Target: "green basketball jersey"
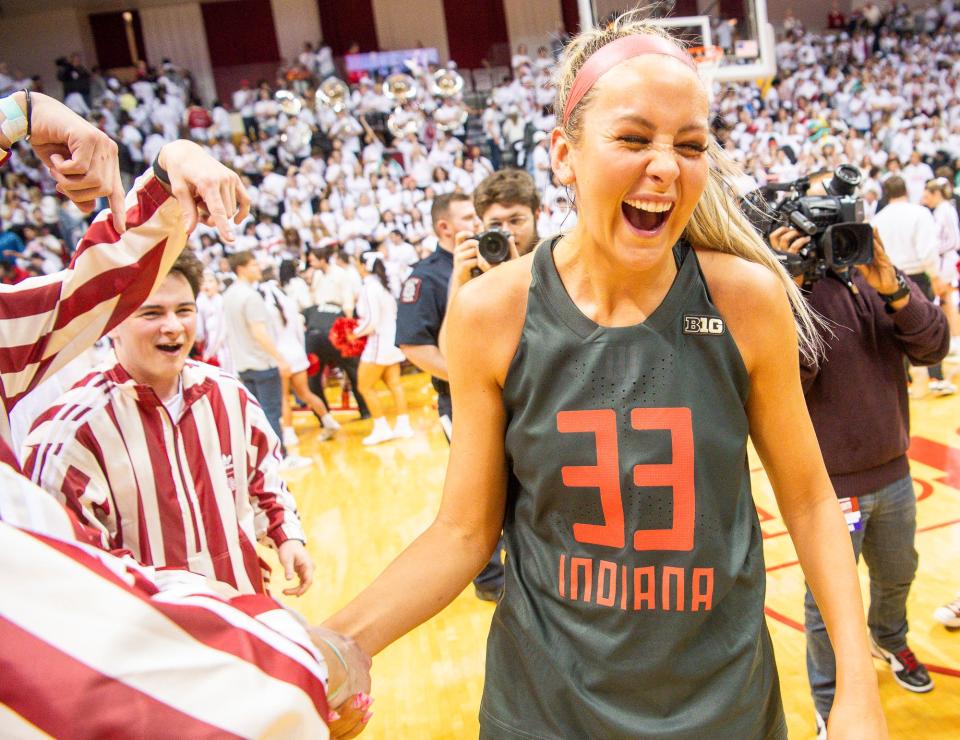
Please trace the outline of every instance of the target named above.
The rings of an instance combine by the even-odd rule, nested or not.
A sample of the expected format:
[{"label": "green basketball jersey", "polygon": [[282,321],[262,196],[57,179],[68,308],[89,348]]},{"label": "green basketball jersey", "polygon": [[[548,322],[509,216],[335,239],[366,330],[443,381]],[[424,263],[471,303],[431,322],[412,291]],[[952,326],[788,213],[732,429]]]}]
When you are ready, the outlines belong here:
[{"label": "green basketball jersey", "polygon": [[787,735],[773,653],[764,618],[765,575],[760,526],[752,499],[746,453],[748,374],[722,316],[712,302],[694,251],[683,243],[674,249],[679,274],[659,307],[642,325],[602,328],[582,314],[565,291],[552,258],[556,240],[542,244],[534,258],[525,325],[502,392],[508,416],[505,446],[510,473],[504,529],[507,557],[505,590],[490,627],[480,735],[491,738],[779,738]]}]

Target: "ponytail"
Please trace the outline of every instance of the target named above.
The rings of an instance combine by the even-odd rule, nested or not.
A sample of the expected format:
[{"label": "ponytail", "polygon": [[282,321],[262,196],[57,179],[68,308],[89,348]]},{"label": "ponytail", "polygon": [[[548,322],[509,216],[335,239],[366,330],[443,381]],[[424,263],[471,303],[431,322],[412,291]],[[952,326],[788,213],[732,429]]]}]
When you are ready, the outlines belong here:
[{"label": "ponytail", "polygon": [[389,284],[383,259],[374,260],[371,272],[376,275],[385,289],[390,292]]}]

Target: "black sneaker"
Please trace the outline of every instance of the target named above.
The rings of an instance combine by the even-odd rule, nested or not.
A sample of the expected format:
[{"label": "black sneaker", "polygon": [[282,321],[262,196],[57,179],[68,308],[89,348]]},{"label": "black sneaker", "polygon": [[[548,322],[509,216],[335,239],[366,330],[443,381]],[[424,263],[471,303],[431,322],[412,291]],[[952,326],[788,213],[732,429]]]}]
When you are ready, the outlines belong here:
[{"label": "black sneaker", "polygon": [[904,688],[914,693],[925,693],[931,691],[934,685],[925,666],[917,660],[913,652],[907,647],[895,653],[886,650],[878,645],[875,641],[871,640],[873,655],[886,661],[890,667],[896,682]]}]

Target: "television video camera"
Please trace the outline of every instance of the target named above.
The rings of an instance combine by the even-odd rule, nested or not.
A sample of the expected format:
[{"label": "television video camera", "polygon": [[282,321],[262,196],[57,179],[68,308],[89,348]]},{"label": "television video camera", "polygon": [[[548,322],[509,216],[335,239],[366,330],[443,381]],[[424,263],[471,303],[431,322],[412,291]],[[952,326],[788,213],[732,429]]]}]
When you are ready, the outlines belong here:
[{"label": "television video camera", "polygon": [[834,171],[832,179],[825,183],[826,195],[808,195],[811,184],[807,176],[791,182],[764,186],[745,196],[745,211],[748,218],[768,241],[771,232],[782,226],[789,227],[812,239],[795,254],[774,250],[778,259],[793,277],[803,276],[806,282],[814,282],[824,276],[828,270],[843,274],[852,266],[871,263],[873,259],[873,235],[871,226],[864,222],[863,200],[854,194],[863,177],[858,168],[844,163]]}]

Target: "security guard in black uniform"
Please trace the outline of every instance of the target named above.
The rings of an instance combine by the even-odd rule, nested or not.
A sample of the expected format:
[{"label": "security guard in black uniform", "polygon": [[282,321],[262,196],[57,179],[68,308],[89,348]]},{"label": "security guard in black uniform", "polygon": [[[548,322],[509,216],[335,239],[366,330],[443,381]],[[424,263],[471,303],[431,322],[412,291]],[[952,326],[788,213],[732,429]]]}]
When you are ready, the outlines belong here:
[{"label": "security guard in black uniform", "polygon": [[[437,391],[440,420],[448,440],[451,434],[452,411],[446,361],[438,346],[440,330],[446,313],[448,289],[453,267],[453,256],[456,232],[478,232],[482,226],[475,212],[472,197],[460,193],[449,193],[434,199],[431,214],[433,227],[438,239],[438,247],[432,255],[417,263],[402,288],[398,309],[396,342],[407,358],[420,369],[430,374],[434,386]],[[503,587],[503,569],[498,548],[492,559],[474,581],[478,598],[494,601],[498,599]]]}]

